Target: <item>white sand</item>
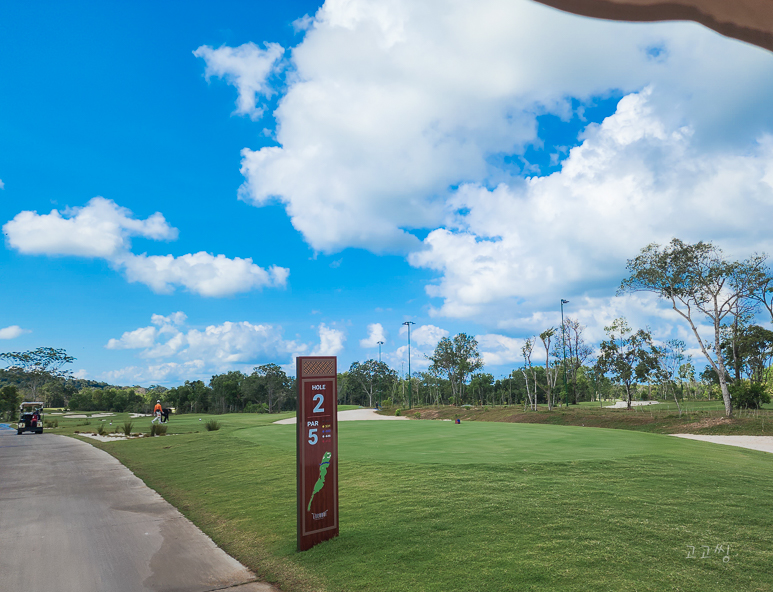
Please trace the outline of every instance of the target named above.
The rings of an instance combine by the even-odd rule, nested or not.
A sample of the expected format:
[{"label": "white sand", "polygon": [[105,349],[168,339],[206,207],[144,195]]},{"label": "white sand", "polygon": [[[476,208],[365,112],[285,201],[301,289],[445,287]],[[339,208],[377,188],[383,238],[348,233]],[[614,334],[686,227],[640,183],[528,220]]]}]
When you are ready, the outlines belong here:
[{"label": "white sand", "polygon": [[[384,420],[406,420],[409,418],[402,416],[386,416],[377,414],[375,409],[355,409],[357,410],[339,411],[337,415],[338,421]],[[296,424],[296,417],[276,421],[275,424],[282,424],[287,425],[292,424]]]},{"label": "white sand", "polygon": [[77,435],[97,440],[104,442],[110,442],[118,440],[126,440],[130,438],[124,435],[113,434],[104,436],[92,433],[79,433],[75,435]]},{"label": "white sand", "polygon": [[712,443],[742,447],[750,449],[773,453],[773,436],[732,436],[710,435],[680,434],[671,434],[674,436],[688,439],[704,441]]},{"label": "white sand", "polygon": [[[602,407],[605,409],[614,409],[627,408],[627,401],[619,401],[612,405]],[[631,406],[643,406],[659,404],[661,401],[632,401]]]},{"label": "white sand", "polygon": [[70,414],[66,414],[66,417],[72,419],[89,419],[93,418],[112,417],[116,415],[113,413],[100,413],[102,414],[97,413],[97,414],[90,415],[76,414],[72,415]]}]

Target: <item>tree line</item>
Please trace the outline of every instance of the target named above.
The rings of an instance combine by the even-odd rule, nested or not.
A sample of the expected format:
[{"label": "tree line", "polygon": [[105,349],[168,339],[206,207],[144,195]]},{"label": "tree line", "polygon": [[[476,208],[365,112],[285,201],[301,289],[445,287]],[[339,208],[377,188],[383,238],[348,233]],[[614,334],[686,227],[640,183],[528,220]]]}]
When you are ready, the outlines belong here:
[{"label": "tree line", "polygon": [[[710,242],[687,243],[675,238],[666,246],[650,244],[626,264],[629,276],[622,281],[618,293],[649,292],[668,302],[695,338],[707,364],[699,376],[683,339],[656,344],[649,328],[632,328],[624,317],[616,319],[605,329],[605,338],[595,346],[586,340],[586,327],[571,317],[526,339],[521,351],[521,364],[499,380],[485,371],[476,339],[464,333],[441,339],[428,359],[428,368],[407,378],[379,360],[354,361],[339,377],[339,403],[367,406],[408,404],[407,390],[417,405],[472,404],[522,405],[531,409],[612,398],[624,398],[630,407],[634,398],[671,398],[679,405],[684,398],[722,398],[727,416],[731,416],[734,407],[758,407],[768,401],[773,357],[773,332],[753,322],[760,312],[768,312],[773,323],[773,278],[765,255],[755,254],[741,261],[727,258],[721,250]],[[157,398],[180,413],[277,412],[296,409],[296,382],[278,364],[257,365],[250,374],[232,371],[212,376],[208,383],[198,379],[170,389],[159,386],[126,388],[73,378],[65,367],[75,360],[62,349],[40,348],[32,351],[0,353],[8,367],[0,371],[0,413],[7,415],[15,410],[22,397],[45,401],[47,406],[89,411],[98,410],[148,412]]]}]

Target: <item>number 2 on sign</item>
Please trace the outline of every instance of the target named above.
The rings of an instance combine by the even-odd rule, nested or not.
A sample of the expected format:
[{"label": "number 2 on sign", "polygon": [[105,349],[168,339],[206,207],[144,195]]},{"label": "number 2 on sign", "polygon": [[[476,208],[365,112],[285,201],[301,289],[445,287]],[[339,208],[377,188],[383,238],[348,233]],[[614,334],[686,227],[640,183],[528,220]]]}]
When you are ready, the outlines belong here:
[{"label": "number 2 on sign", "polygon": [[317,403],[313,410],[313,413],[323,413],[324,409],[322,405],[324,401],[324,395],[320,393],[314,395],[312,399]]}]

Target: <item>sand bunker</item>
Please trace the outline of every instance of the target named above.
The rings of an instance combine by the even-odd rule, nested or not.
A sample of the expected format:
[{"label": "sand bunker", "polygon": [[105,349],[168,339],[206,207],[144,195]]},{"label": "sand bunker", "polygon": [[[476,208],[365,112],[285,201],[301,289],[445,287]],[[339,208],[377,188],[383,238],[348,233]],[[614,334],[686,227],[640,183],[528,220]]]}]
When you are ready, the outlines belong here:
[{"label": "sand bunker", "polygon": [[[643,406],[659,404],[661,401],[632,401],[631,406]],[[627,401],[619,401],[614,404],[615,405],[607,406],[602,407],[605,409],[616,409],[627,408]]]},{"label": "sand bunker", "polygon": [[670,434],[674,436],[688,439],[704,441],[712,443],[742,447],[750,449],[773,453],[773,436],[732,436],[710,435],[680,434]]},{"label": "sand bunker", "polygon": [[[337,414],[338,421],[351,421],[374,420],[406,420],[409,418],[402,416],[386,416],[377,414],[375,409],[355,409],[357,410],[339,411]],[[282,425],[296,424],[296,417],[276,421],[275,424],[284,424]]]}]

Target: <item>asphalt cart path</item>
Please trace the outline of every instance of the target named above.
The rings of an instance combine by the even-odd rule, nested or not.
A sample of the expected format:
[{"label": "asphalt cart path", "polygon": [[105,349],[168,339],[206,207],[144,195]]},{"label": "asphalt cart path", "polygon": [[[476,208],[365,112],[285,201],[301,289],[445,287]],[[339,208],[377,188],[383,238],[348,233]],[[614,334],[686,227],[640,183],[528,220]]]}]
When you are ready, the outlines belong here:
[{"label": "asphalt cart path", "polygon": [[227,589],[231,592],[267,592],[277,590],[268,584],[255,581],[254,574],[219,548],[198,528],[109,454],[77,439],[49,434],[16,434],[15,430],[0,428],[0,579],[0,589],[31,592],[204,592]]}]

